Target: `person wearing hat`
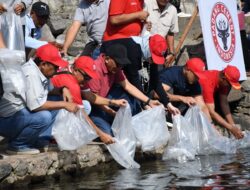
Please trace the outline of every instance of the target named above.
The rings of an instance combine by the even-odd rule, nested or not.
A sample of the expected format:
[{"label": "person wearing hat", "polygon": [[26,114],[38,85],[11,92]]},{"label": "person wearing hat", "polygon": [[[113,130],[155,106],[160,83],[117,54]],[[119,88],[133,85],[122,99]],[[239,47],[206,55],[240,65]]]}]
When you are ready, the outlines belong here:
[{"label": "person wearing hat", "polygon": [[[79,105],[83,105],[84,111],[90,115],[91,109],[90,105],[87,105],[89,100],[92,104],[108,106],[111,102],[114,106],[120,107],[121,106],[125,106],[127,102],[125,99],[121,99],[113,100],[105,98],[91,92],[86,84],[89,80],[94,79],[98,79],[99,77],[96,71],[95,66],[93,59],[87,56],[81,56],[76,59],[72,67],[69,67],[67,71],[58,72],[51,80],[54,86],[60,88],[64,86],[68,88],[71,93],[73,102]],[[114,142],[113,138],[110,135],[103,132],[98,128],[96,126],[88,116],[85,116],[91,124],[96,131],[102,142],[109,144]],[[88,101],[82,100],[82,97],[86,98]],[[86,109],[89,110],[90,111],[86,111]]]},{"label": "person wearing hat", "polygon": [[[142,37],[136,36],[132,36],[129,38],[117,39],[108,41],[102,44],[101,52],[105,52],[106,49],[109,49],[110,46],[116,44],[122,44],[126,49],[128,53],[128,58],[132,64],[125,65],[123,68],[125,74],[129,82],[132,84],[142,92],[146,94],[151,92],[152,90],[156,90],[165,106],[169,103],[163,90],[157,81],[158,81],[158,69],[159,65],[163,65],[165,61],[165,57],[167,52],[167,44],[165,39],[160,35],[157,34],[153,35],[146,35]],[[149,68],[149,75],[147,75],[147,71],[143,70],[142,65],[142,60],[151,63],[155,64],[148,64]],[[149,84],[144,84],[145,79]],[[174,107],[171,105],[172,111],[174,111]],[[145,86],[147,86],[147,90],[146,91]]]},{"label": "person wearing hat", "polygon": [[[139,44],[140,46],[141,53],[142,57],[141,59],[143,62],[144,66],[146,66],[147,72],[144,67],[143,69],[139,71],[141,78],[141,84],[143,84],[143,92],[147,94],[152,94],[153,90],[156,93],[159,98],[160,102],[173,114],[180,114],[179,110],[172,105],[160,82],[159,81],[159,71],[158,67],[164,64],[165,62],[165,56],[167,55],[168,47],[168,46],[165,39],[160,35],[158,34],[154,34],[156,35],[146,35],[142,37],[134,36],[131,37],[135,43]],[[145,77],[145,73],[146,71],[146,75]]]},{"label": "person wearing hat", "polygon": [[201,109],[207,116],[210,121],[211,119],[209,112],[204,102],[202,95],[201,87],[198,81],[201,76],[202,78],[202,73],[205,69],[205,65],[203,61],[199,58],[191,58],[186,62],[185,66],[174,66],[164,69],[160,74],[159,80],[163,86],[164,89],[173,105],[177,106],[184,115],[185,111],[191,106],[197,104]]},{"label": "person wearing hat", "polygon": [[[199,80],[199,82],[202,88],[202,94],[207,107],[211,116],[213,120],[217,122],[218,124],[227,129],[238,139],[243,138],[243,134],[241,130],[235,125],[230,109],[227,98],[228,93],[229,94],[231,87],[232,87],[237,90],[241,90],[241,86],[239,82],[238,82],[240,77],[240,73],[237,67],[229,65],[226,68],[221,71],[215,70],[209,70],[204,72]],[[224,118],[218,113],[216,112],[215,108],[217,104],[216,105],[214,97],[218,96],[219,98],[220,105],[223,115],[224,113]]]},{"label": "person wearing hat", "polygon": [[36,49],[48,43],[47,41],[42,41],[41,38],[41,30],[42,26],[46,23],[49,18],[50,14],[50,10],[48,5],[45,3],[39,1],[39,2],[34,3],[31,8],[30,14],[27,14],[26,17],[25,37],[25,44],[26,48],[29,48]]},{"label": "person wearing hat", "polygon": [[[61,58],[60,53],[56,47],[50,44],[47,44],[37,49],[36,54],[34,59],[35,60],[31,59],[23,65],[22,64],[22,69],[27,81],[26,100],[26,104],[28,109],[33,112],[44,111],[48,116],[51,122],[49,127],[43,133],[39,135],[39,139],[37,141],[37,146],[47,145],[51,137],[51,127],[59,110],[61,109],[65,109],[70,112],[76,112],[79,110],[79,106],[72,102],[72,97],[69,91],[66,87],[58,88],[54,88],[51,84],[50,78],[56,73],[59,68],[67,67],[69,63]],[[59,97],[62,95],[62,98]]]},{"label": "person wearing hat", "polygon": [[[53,122],[57,112],[58,111],[51,111],[64,108],[70,111],[77,111],[77,105],[73,103],[61,101],[56,102],[52,101],[47,101],[49,83],[48,78],[52,76],[59,66],[66,66],[68,63],[62,60],[57,49],[50,45],[39,48],[37,52],[37,57],[36,59],[37,65],[31,60],[23,65],[22,66],[22,70],[26,79],[26,88],[25,97],[19,95],[14,92],[5,92],[3,97],[0,100],[0,132],[1,136],[7,137],[9,141],[6,152],[10,154],[39,154],[38,145],[41,149],[45,144],[39,144],[46,141],[43,140],[44,133],[50,131]],[[63,91],[65,98],[69,96],[66,88],[55,90],[58,94]]]},{"label": "person wearing hat", "polygon": [[112,135],[111,127],[114,117],[116,113],[115,108],[113,104],[113,100],[122,98],[127,100],[131,108],[132,114],[133,115],[137,113],[141,110],[138,100],[139,100],[145,103],[147,106],[153,107],[161,104],[157,101],[151,99],[146,96],[139,90],[127,80],[122,70],[123,67],[131,63],[127,56],[127,49],[123,45],[119,44],[114,44],[106,48],[104,53],[99,56],[95,61],[96,69],[99,75],[99,79],[93,79],[88,82],[88,85],[91,91],[103,97],[106,97],[112,100],[109,104],[109,106],[94,106],[90,115],[91,118],[98,127],[105,132]]}]

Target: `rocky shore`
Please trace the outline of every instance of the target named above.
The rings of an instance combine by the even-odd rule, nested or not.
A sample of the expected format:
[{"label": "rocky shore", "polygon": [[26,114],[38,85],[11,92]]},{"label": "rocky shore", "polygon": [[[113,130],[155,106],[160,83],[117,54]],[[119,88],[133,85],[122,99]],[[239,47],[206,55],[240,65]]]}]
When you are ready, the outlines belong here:
[{"label": "rocky shore", "polygon": [[42,182],[49,177],[53,179],[58,180],[63,176],[76,174],[78,172],[82,172],[86,169],[90,167],[95,166],[101,163],[111,162],[112,158],[107,151],[104,145],[96,145],[87,145],[75,151],[49,151],[45,153],[41,153],[37,155],[19,156],[9,156],[3,153],[0,162],[0,189],[3,189],[15,183],[15,185],[22,185],[26,184]]},{"label": "rocky shore", "polygon": [[[48,178],[59,179],[64,175],[72,175],[78,172],[83,172],[88,168],[99,165],[101,163],[106,163],[113,160],[104,145],[91,144],[83,147],[81,149],[74,151],[51,151],[32,156],[9,156],[4,153],[4,145],[0,152],[2,157],[0,161],[0,189],[2,189],[13,184],[27,184],[35,182],[40,182]],[[240,124],[243,129],[249,129],[250,125],[250,78],[242,83],[243,88],[242,91],[235,91],[233,89],[230,93],[229,98],[236,122]],[[67,28],[71,22],[74,15],[74,10],[80,0],[42,0],[47,3],[48,3],[52,11],[51,17],[51,21],[55,30],[61,29],[65,30],[63,36]],[[198,39],[198,35],[202,32],[198,16],[184,44],[197,44],[201,42],[201,39]],[[71,50],[74,54],[78,54],[81,47],[83,47],[87,40],[86,32],[83,26],[76,39]],[[180,33],[176,36],[176,40],[175,44],[177,45],[184,27],[188,20],[188,18],[179,18]],[[187,52],[183,51],[178,64],[183,64],[187,58]]]}]

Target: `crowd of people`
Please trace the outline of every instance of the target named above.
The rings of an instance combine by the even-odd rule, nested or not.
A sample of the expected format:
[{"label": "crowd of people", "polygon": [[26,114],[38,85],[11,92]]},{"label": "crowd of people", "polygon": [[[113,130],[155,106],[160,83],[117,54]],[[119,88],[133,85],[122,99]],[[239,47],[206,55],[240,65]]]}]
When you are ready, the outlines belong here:
[{"label": "crowd of people", "polygon": [[[0,135],[6,137],[9,142],[6,152],[10,154],[37,154],[53,140],[51,132],[58,110],[63,109],[75,113],[83,107],[86,117],[98,134],[101,141],[107,144],[114,143],[111,127],[115,115],[119,107],[129,104],[133,115],[156,106],[163,105],[166,109],[166,115],[184,114],[191,105],[198,105],[211,122],[218,124],[227,129],[238,139],[243,138],[242,130],[237,128],[233,119],[227,99],[231,86],[239,91],[241,87],[239,81],[240,73],[237,67],[229,65],[222,71],[205,71],[205,63],[199,58],[190,58],[184,66],[172,66],[171,61],[175,55],[174,42],[174,35],[179,32],[177,10],[168,0],[81,0],[76,10],[73,21],[66,34],[64,44],[58,44],[53,41],[47,41],[41,38],[41,29],[50,18],[50,9],[48,5],[40,1],[36,2],[14,0],[10,1],[0,0],[1,27],[0,32],[0,48],[9,48],[2,29],[9,24],[1,21],[5,14],[9,13],[21,18],[22,31],[16,35],[23,35],[27,62],[22,64],[20,72],[24,73],[26,86],[25,99],[14,92],[4,92],[4,80],[1,85],[3,92],[0,99]],[[60,55],[67,55],[69,49],[82,25],[85,25],[89,40],[83,49],[82,53],[77,57],[72,66]],[[217,112],[217,106],[221,107],[222,115]],[[217,96],[220,100],[220,105],[215,104]]]}]

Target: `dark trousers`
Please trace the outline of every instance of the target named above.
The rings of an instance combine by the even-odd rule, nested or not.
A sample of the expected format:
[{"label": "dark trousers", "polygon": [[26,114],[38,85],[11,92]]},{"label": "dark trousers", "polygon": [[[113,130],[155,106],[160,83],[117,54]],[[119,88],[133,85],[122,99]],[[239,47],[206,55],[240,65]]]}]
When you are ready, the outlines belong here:
[{"label": "dark trousers", "polygon": [[142,91],[142,85],[140,80],[138,71],[141,67],[141,62],[142,54],[140,45],[134,42],[132,38],[122,38],[124,39],[119,39],[107,41],[102,43],[101,50],[102,53],[105,53],[105,49],[109,48],[111,44],[120,44],[126,47],[127,51],[127,56],[131,63],[131,64],[128,65],[123,68],[125,69],[123,69],[126,76],[130,83],[131,83],[141,91]]},{"label": "dark trousers", "polygon": [[90,41],[92,42],[87,43],[84,48],[82,54],[81,52],[81,56],[87,56],[92,57],[94,51],[98,45],[98,42],[94,41]]},{"label": "dark trousers", "polygon": [[[92,113],[91,111],[90,117],[97,126],[98,127],[104,132],[108,134],[113,135],[111,128],[112,123],[114,119],[114,117],[113,117],[107,113],[96,106],[93,106],[92,109]],[[128,102],[131,108],[132,115],[134,115],[140,112],[141,108],[140,109],[139,101],[130,95],[126,92],[124,90],[121,86],[115,85],[110,91],[107,97],[107,98],[112,99],[126,99]],[[116,111],[120,108],[114,107],[111,108]]]}]

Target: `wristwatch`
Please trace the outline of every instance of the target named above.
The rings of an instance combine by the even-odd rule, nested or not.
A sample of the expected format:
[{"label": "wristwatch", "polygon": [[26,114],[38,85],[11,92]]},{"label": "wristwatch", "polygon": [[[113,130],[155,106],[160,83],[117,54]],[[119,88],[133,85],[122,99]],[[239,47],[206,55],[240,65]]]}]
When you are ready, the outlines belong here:
[{"label": "wristwatch", "polygon": [[169,55],[175,56],[175,53],[173,52],[169,52]]}]

